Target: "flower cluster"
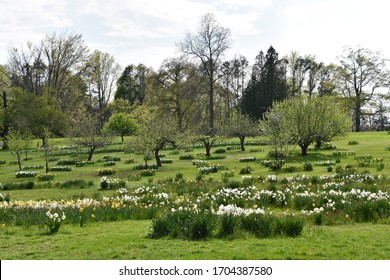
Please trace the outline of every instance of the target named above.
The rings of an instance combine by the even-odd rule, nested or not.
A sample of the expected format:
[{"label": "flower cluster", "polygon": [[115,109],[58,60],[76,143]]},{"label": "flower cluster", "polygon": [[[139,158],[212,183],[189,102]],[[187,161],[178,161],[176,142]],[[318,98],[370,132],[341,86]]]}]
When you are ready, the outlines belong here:
[{"label": "flower cluster", "polygon": [[16,177],[19,178],[26,178],[35,177],[38,173],[39,172],[27,171],[19,171],[17,172],[16,173]]},{"label": "flower cluster", "polygon": [[252,214],[260,214],[264,215],[265,213],[265,211],[264,210],[259,208],[255,209],[245,209],[238,207],[235,205],[230,204],[228,205],[220,205],[218,209],[215,213],[220,216],[224,215],[243,216],[248,216]]},{"label": "flower cluster", "polygon": [[51,234],[57,233],[61,225],[62,221],[64,221],[66,217],[63,211],[61,214],[60,214],[56,212],[52,213],[53,210],[52,209],[46,212],[46,214],[48,220],[47,224],[49,228]]}]

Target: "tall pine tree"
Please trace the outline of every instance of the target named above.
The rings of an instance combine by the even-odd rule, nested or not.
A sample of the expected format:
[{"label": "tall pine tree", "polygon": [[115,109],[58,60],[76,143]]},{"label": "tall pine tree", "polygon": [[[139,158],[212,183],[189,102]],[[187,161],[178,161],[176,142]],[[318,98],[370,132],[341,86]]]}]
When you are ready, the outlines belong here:
[{"label": "tall pine tree", "polygon": [[285,61],[278,58],[278,54],[272,46],[268,50],[266,55],[261,51],[257,57],[253,67],[251,79],[245,91],[244,91],[241,103],[241,109],[243,113],[247,114],[253,118],[262,119],[264,114],[272,105],[273,101],[278,100],[284,100],[287,96],[286,65]]}]

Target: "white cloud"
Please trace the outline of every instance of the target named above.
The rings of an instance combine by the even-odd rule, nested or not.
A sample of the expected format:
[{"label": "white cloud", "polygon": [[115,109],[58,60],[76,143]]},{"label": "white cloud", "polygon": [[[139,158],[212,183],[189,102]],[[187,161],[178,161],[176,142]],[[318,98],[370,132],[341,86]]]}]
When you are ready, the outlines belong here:
[{"label": "white cloud", "polygon": [[0,63],[5,63],[9,44],[20,46],[28,41],[39,42],[45,34],[67,30],[83,34],[84,38],[91,49],[99,49],[113,54],[123,66],[132,63],[144,63],[157,69],[164,58],[175,56],[175,43],[183,39],[185,31],[195,31],[201,16],[209,12],[214,13],[218,22],[232,31],[233,47],[229,52],[229,56],[238,53],[245,55],[252,62],[256,54],[261,50],[265,51],[272,44],[280,55],[286,55],[292,50],[298,50],[302,54],[315,54],[326,63],[341,54],[345,45],[354,46],[361,45],[381,52],[390,58],[390,45],[387,33],[389,4],[385,1],[377,0],[364,1],[356,0],[292,0],[167,0],[163,1],[147,0],[85,0],[81,1],[77,0],[0,0]]}]

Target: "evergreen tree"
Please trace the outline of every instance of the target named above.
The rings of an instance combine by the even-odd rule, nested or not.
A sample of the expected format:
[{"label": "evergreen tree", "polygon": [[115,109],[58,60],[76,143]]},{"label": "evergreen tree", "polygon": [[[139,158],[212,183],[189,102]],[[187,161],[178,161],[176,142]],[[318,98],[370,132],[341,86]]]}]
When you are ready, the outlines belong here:
[{"label": "evergreen tree", "polygon": [[256,61],[253,67],[252,76],[250,81],[242,97],[241,106],[243,113],[247,114],[253,118],[262,119],[264,113],[268,111],[274,101],[279,101],[284,100],[287,96],[286,67],[284,60],[278,59],[278,54],[272,46],[268,50],[265,56],[262,51],[256,58]]}]

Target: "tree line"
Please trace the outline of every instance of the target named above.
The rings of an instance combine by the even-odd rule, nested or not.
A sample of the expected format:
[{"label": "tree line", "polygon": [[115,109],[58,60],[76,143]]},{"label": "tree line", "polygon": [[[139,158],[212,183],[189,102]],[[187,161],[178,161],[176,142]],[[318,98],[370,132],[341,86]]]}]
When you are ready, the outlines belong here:
[{"label": "tree line", "polygon": [[[111,54],[96,50],[91,52],[80,34],[68,33],[48,34],[38,43],[27,43],[25,48],[10,47],[8,51],[8,62],[0,67],[0,86],[2,97],[0,104],[0,133],[4,149],[8,148],[7,141],[11,130],[28,131],[35,137],[41,138],[44,144],[48,135],[81,139],[109,131],[121,136],[138,133],[138,149],[144,149],[146,155],[152,150],[158,160],[158,151],[168,143],[175,144],[189,138],[182,135],[191,135],[192,140],[204,143],[207,155],[219,135],[239,137],[243,150],[245,137],[258,134],[258,121],[276,120],[276,114],[271,118],[271,108],[280,102],[293,98],[300,99],[306,104],[311,99],[327,97],[326,102],[339,105],[352,121],[349,130],[360,131],[368,127],[382,130],[386,129],[388,107],[387,103],[390,78],[386,60],[381,54],[364,48],[347,48],[337,64],[325,64],[317,60],[314,55],[302,55],[296,51],[281,57],[272,45],[266,52],[260,51],[252,66],[244,56],[237,55],[229,60],[225,59],[226,52],[232,45],[231,31],[219,24],[213,14],[206,14],[201,17],[197,30],[187,32],[181,41],[176,44],[182,55],[165,59],[159,69],[155,70],[142,64],[131,64],[122,69]],[[317,136],[317,142],[326,141],[326,136],[322,139]],[[152,138],[159,138],[151,143],[145,143]],[[94,145],[90,144],[93,153]]]}]

